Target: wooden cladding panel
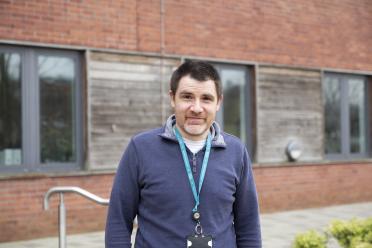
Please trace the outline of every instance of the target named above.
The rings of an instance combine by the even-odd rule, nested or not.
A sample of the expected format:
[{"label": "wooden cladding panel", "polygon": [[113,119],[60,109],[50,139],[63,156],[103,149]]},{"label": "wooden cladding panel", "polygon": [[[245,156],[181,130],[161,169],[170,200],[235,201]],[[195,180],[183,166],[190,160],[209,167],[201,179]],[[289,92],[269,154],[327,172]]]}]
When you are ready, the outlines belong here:
[{"label": "wooden cladding panel", "polygon": [[302,155],[299,161],[313,161],[322,159],[323,149],[322,139],[323,135],[322,120],[323,122],[321,77],[319,71],[302,69],[296,69],[280,67],[260,66],[258,72],[259,79],[257,93],[257,138],[258,142],[257,146],[257,162],[261,163],[284,162],[288,160],[285,153],[285,149],[288,143],[293,140],[300,144],[302,151]]},{"label": "wooden cladding panel", "polygon": [[88,166],[91,168],[112,168],[116,167],[126,146],[129,142],[131,137],[141,131],[162,126],[165,117],[164,114],[168,115],[170,112],[168,96],[169,82],[171,74],[180,61],[169,59],[163,59],[152,57],[96,52],[90,53],[88,66],[89,74],[89,102],[90,106],[89,121],[90,126],[89,131],[88,158]]}]

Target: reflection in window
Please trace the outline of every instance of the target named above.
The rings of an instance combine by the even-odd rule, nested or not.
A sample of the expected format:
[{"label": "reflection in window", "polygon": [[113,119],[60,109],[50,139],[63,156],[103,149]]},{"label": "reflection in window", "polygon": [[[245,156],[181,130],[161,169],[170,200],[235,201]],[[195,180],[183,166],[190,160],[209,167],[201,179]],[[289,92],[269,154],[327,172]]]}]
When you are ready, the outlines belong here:
[{"label": "reflection in window", "polygon": [[21,150],[22,144],[21,117],[22,119],[21,110],[21,59],[19,54],[15,53],[0,52],[0,166],[17,165],[21,164]]},{"label": "reflection in window", "polygon": [[38,58],[38,72],[40,88],[40,116],[41,162],[45,163],[50,162],[73,162],[76,160],[75,137],[75,131],[74,94],[74,85],[75,81],[74,66],[74,61],[70,58],[62,57],[44,56],[40,55]]},{"label": "reflection in window", "polygon": [[326,77],[323,86],[324,100],[325,106],[325,153],[341,153],[341,117],[340,86],[340,82],[337,78]]},{"label": "reflection in window", "polygon": [[245,72],[240,70],[235,70],[223,69],[221,72],[221,82],[222,80],[224,98],[223,105],[223,127],[225,131],[238,137],[243,141],[246,141],[245,126],[245,76]]},{"label": "reflection in window", "polygon": [[367,156],[367,123],[368,119],[366,116],[366,101],[367,99],[366,78],[362,76],[344,74],[326,73],[323,86],[325,109],[325,153],[332,158],[344,158],[363,157]]},{"label": "reflection in window", "polygon": [[366,120],[365,119],[365,97],[364,80],[352,79],[348,81],[349,85],[349,101],[350,123],[350,147],[351,153],[361,153],[365,152],[365,135],[364,133]]}]

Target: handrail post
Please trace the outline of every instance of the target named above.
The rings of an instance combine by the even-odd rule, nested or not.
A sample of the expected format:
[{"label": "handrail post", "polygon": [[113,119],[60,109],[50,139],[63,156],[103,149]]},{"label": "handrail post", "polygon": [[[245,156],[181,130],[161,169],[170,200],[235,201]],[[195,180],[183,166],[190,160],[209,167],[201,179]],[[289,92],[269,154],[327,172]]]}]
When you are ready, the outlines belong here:
[{"label": "handrail post", "polygon": [[63,194],[64,193],[60,193],[59,212],[59,248],[66,248],[66,211],[64,203]]},{"label": "handrail post", "polygon": [[75,193],[79,194],[84,197],[97,203],[103,205],[109,205],[109,199],[104,199],[93,194],[85,190],[78,187],[68,186],[61,186],[55,187],[49,189],[47,193],[44,196],[43,205],[45,210],[49,210],[49,199],[51,195],[59,193],[60,199],[58,211],[59,233],[59,248],[66,248],[66,207],[65,209],[63,194],[66,193]]}]

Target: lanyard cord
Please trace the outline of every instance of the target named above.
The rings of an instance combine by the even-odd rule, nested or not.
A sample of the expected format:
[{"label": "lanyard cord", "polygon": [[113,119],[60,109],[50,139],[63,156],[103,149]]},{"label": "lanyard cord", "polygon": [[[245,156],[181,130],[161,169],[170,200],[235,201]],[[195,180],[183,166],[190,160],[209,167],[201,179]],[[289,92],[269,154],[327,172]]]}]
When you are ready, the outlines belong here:
[{"label": "lanyard cord", "polygon": [[179,144],[184,162],[185,167],[188,177],[192,191],[195,201],[195,207],[193,208],[193,212],[195,212],[198,210],[198,206],[200,202],[200,194],[205,175],[209,158],[211,147],[211,136],[209,132],[208,135],[206,145],[206,151],[204,157],[199,179],[199,187],[198,192],[197,192],[194,179],[192,173],[190,165],[185,146],[184,142],[177,128],[175,128],[175,134]]}]

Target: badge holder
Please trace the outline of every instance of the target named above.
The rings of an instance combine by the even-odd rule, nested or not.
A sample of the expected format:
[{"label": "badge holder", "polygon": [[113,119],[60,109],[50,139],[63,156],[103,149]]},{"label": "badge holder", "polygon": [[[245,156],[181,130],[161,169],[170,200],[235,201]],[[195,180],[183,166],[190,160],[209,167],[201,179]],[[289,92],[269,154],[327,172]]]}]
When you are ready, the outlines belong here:
[{"label": "badge holder", "polygon": [[208,248],[212,247],[212,236],[210,235],[205,235],[204,236],[202,227],[200,223],[200,215],[198,212],[194,212],[196,213],[193,213],[193,218],[196,222],[195,230],[195,234],[193,235],[189,235],[187,238],[187,248]]},{"label": "badge holder", "polygon": [[204,235],[200,223],[197,223],[196,227],[195,228],[195,234],[193,235],[189,235],[187,238],[187,248],[211,248],[212,246],[212,236],[210,235]]}]

